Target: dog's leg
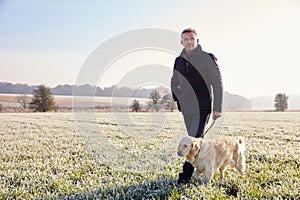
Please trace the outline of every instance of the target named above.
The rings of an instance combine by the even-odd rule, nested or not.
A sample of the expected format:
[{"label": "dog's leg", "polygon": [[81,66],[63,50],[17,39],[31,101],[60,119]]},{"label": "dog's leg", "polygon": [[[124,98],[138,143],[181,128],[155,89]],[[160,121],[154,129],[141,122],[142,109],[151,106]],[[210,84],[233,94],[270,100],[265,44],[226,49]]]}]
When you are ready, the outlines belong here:
[{"label": "dog's leg", "polygon": [[232,165],[230,166],[235,166],[234,161],[230,158],[228,158],[228,160],[227,158],[219,169],[220,173],[220,181],[222,181],[224,177],[224,174],[226,167]]},{"label": "dog's leg", "polygon": [[246,161],[245,161],[246,159],[243,151],[240,151],[238,157],[237,165],[236,167],[240,173],[240,174],[244,174],[246,169]]},{"label": "dog's leg", "polygon": [[198,181],[200,180],[200,177],[201,171],[198,169],[197,168],[194,174],[194,178]]},{"label": "dog's leg", "polygon": [[221,166],[219,170],[220,172],[220,181],[222,181],[224,177],[224,171],[226,167],[224,164],[223,166]]},{"label": "dog's leg", "polygon": [[246,163],[245,152],[244,154],[245,150],[245,143],[243,139],[241,138],[239,138],[238,141],[239,142],[238,145],[238,154],[237,163],[236,167],[241,174],[245,174],[244,173],[246,169]]},{"label": "dog's leg", "polygon": [[245,162],[245,158],[241,159],[240,159],[238,163],[236,168],[238,169],[239,173],[243,175],[245,172],[246,165],[245,167],[246,163]]},{"label": "dog's leg", "polygon": [[201,183],[206,185],[206,184],[210,182],[213,177],[214,173],[214,166],[209,167],[211,168],[206,168],[204,174],[203,178],[202,179]]}]

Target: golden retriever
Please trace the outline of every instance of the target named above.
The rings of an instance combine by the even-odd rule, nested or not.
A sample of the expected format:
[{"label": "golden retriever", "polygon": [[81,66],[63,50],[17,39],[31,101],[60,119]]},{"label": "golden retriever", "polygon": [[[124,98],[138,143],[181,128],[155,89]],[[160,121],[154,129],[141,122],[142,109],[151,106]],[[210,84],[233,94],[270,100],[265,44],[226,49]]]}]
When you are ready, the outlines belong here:
[{"label": "golden retriever", "polygon": [[245,143],[243,139],[239,137],[238,139],[232,138],[222,138],[218,139],[214,142],[205,140],[201,138],[194,138],[189,136],[183,138],[179,143],[177,155],[182,157],[186,157],[186,160],[192,164],[196,168],[196,172],[194,176],[196,180],[200,180],[200,175],[203,174],[203,177],[201,181],[202,184],[208,184],[213,177],[215,172],[218,170],[220,171],[220,179],[222,182],[223,176],[223,172],[227,166],[235,167],[242,175],[245,171],[246,166],[245,159],[245,153],[244,155],[245,147]]}]

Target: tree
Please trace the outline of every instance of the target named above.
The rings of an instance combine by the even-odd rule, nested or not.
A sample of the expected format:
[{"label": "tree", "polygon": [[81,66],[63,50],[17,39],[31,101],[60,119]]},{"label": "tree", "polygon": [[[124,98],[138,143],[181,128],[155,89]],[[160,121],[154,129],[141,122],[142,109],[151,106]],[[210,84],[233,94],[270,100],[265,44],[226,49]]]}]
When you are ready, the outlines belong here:
[{"label": "tree", "polygon": [[164,95],[160,101],[160,103],[164,108],[166,110],[170,110],[172,113],[176,108],[176,104],[173,99],[171,93],[168,93]]},{"label": "tree", "polygon": [[129,107],[133,110],[131,111],[139,112],[137,111],[141,110],[142,107],[141,106],[138,100],[134,99],[132,102],[131,106]]},{"label": "tree", "polygon": [[0,113],[3,109],[3,106],[4,105],[0,104]]},{"label": "tree", "polygon": [[276,95],[274,100],[275,104],[274,105],[276,109],[276,111],[283,111],[287,109],[288,108],[288,104],[287,99],[288,101],[288,97],[287,95],[283,93],[280,93]]},{"label": "tree", "polygon": [[155,89],[151,91],[150,94],[149,98],[152,100],[153,104],[158,104],[159,102],[159,98],[160,100],[161,96],[158,90]]},{"label": "tree", "polygon": [[55,104],[50,88],[40,84],[36,90],[33,90],[33,95],[32,99],[30,103],[30,108],[34,110],[36,112],[47,112],[47,111],[55,109]]},{"label": "tree", "polygon": [[161,98],[160,94],[158,90],[155,89],[151,91],[150,94],[149,98],[150,100],[147,105],[148,109],[153,109],[157,112],[159,111],[161,107],[159,103],[159,99]]},{"label": "tree", "polygon": [[21,107],[25,109],[28,108],[29,101],[27,95],[20,95],[16,97],[17,103],[18,103],[22,106]]}]

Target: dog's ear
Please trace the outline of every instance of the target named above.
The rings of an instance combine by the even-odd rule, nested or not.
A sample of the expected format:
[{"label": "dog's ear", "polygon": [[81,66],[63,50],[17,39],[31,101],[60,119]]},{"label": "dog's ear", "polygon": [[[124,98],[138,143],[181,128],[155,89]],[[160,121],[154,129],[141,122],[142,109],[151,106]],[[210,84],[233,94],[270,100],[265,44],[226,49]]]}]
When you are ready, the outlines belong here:
[{"label": "dog's ear", "polygon": [[195,138],[193,138],[193,143],[190,145],[192,145],[190,153],[192,155],[196,155],[198,152],[200,148],[199,141],[199,139]]},{"label": "dog's ear", "polygon": [[201,147],[204,143],[204,139],[201,138],[197,138],[200,149]]}]

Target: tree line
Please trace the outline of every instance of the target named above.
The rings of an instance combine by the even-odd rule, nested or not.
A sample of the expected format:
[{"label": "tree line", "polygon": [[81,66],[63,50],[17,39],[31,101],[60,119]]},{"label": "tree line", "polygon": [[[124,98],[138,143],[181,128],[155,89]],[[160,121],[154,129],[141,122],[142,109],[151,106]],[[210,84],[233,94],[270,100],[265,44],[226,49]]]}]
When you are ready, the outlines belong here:
[{"label": "tree line", "polygon": [[29,101],[27,96],[25,95],[21,95],[17,97],[17,101],[21,106],[23,109],[27,109],[28,108],[34,111],[35,112],[42,112],[53,111],[51,110],[57,111],[58,107],[55,103],[50,87],[47,87],[43,85],[40,85],[37,87],[38,88],[33,90],[33,96],[30,102]]},{"label": "tree line", "polygon": [[177,110],[177,105],[174,101],[172,97],[171,93],[167,93],[162,97],[158,90],[154,89],[150,92],[149,97],[150,100],[149,100],[146,105],[142,106],[138,100],[134,99],[130,107],[131,109],[131,111],[137,112],[142,110],[143,108],[144,107],[146,111],[152,110],[157,112],[162,109],[171,111],[172,113],[176,108]]},{"label": "tree line", "polygon": [[[40,85],[36,87],[38,88],[33,90],[33,95],[31,99],[26,95],[20,95],[16,97],[16,102],[20,104],[20,105],[24,110],[29,109],[35,112],[40,112],[57,111],[59,106],[55,103],[54,98],[51,92],[51,88],[44,85]],[[155,110],[157,112],[162,109],[168,110],[172,111],[176,109],[176,103],[174,102],[170,93],[166,93],[161,99],[161,95],[158,90],[155,89],[150,92],[149,97],[149,102],[144,106],[141,105],[138,100],[134,100],[129,107],[133,111],[137,112],[143,109],[147,110],[147,111],[151,110]],[[0,110],[1,112],[4,108],[0,103]]]},{"label": "tree line", "polygon": [[[26,95],[19,95],[16,100],[24,110],[28,108],[35,112],[39,112],[56,111],[58,110],[58,106],[55,102],[50,88],[40,84],[37,88],[33,90],[33,95],[30,102]],[[172,112],[177,109],[177,105],[174,101],[170,92],[166,92],[162,97],[160,93],[157,89],[153,89],[148,96],[149,100],[146,105],[142,105],[137,99],[134,99],[129,107],[132,112],[136,112],[144,110],[148,111],[152,110],[157,112],[162,109],[171,111]],[[288,96],[283,93],[278,93],[274,99],[274,103],[275,111],[285,111],[288,107]],[[0,104],[0,111],[4,110],[4,106]]]}]

